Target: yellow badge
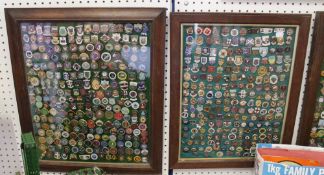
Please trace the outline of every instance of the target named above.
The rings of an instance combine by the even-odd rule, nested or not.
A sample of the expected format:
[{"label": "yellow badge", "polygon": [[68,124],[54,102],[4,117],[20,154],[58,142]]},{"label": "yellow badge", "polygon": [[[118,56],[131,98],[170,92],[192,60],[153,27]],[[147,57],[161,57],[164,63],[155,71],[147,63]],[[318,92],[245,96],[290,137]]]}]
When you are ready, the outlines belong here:
[{"label": "yellow badge", "polygon": [[93,89],[96,90],[98,90],[100,87],[100,83],[98,79],[93,79],[91,84]]},{"label": "yellow badge", "polygon": [[324,70],[321,71],[321,76],[324,76]]},{"label": "yellow badge", "polygon": [[134,159],[135,162],[139,162],[143,159],[139,156],[135,156]]},{"label": "yellow badge", "polygon": [[185,72],[183,76],[185,81],[189,81],[191,78],[191,76],[189,72]]},{"label": "yellow badge", "polygon": [[324,130],[319,130],[317,133],[317,137],[321,137],[319,138],[324,137]]},{"label": "yellow badge", "polygon": [[265,75],[267,72],[267,67],[263,66],[260,66],[258,69],[258,74],[261,76]]}]

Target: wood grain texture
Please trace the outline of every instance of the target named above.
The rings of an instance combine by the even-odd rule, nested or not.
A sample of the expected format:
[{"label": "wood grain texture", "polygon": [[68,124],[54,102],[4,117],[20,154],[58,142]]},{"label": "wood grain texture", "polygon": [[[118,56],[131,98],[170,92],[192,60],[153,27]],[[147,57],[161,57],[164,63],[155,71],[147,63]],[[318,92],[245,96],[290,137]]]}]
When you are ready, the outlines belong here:
[{"label": "wood grain texture", "polygon": [[321,65],[324,60],[323,56],[324,54],[324,48],[323,50],[324,42],[323,38],[324,36],[324,12],[317,12],[314,26],[312,45],[308,73],[305,90],[304,95],[302,112],[301,113],[301,117],[298,135],[297,144],[307,146],[309,145],[310,135],[314,116],[315,110],[316,101],[316,97],[320,83],[320,79]]},{"label": "wood grain texture", "polygon": [[195,161],[179,160],[179,139],[180,135],[179,131],[180,113],[180,80],[181,60],[180,56],[181,52],[181,29],[180,27],[182,23],[206,23],[229,24],[262,24],[285,25],[299,25],[299,30],[295,61],[293,72],[288,106],[285,126],[283,132],[282,143],[286,144],[290,144],[292,139],[295,122],[297,111],[303,71],[305,60],[310,25],[311,15],[272,14],[250,14],[220,13],[171,13],[171,53],[171,83],[170,116],[170,168],[222,168],[245,167],[253,167],[253,160],[231,159],[220,159],[207,161]]},{"label": "wood grain texture", "polygon": [[44,9],[46,8],[28,9],[5,9],[5,11],[11,58],[16,94],[18,109],[22,132],[29,132],[33,131],[29,99],[27,91],[27,84],[24,64],[20,30],[20,22],[56,22],[79,21],[109,21],[114,22],[118,21],[141,22],[148,22],[152,23],[151,36],[151,81],[150,85],[151,89],[151,130],[149,135],[151,144],[150,147],[150,163],[140,165],[136,164],[128,163],[119,164],[109,163],[81,162],[57,161],[40,161],[41,170],[56,171],[67,171],[79,169],[83,167],[91,167],[96,166],[101,167],[108,172],[125,173],[160,173],[162,165],[162,143],[163,107],[164,68],[165,34],[165,13],[166,9],[162,8],[65,8],[57,9],[59,8]]}]

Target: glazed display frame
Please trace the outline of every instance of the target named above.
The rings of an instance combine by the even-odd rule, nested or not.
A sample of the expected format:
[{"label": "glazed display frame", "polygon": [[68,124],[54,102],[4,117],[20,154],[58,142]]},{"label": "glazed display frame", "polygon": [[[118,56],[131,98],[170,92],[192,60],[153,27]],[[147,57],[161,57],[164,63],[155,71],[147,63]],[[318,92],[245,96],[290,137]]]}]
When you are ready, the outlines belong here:
[{"label": "glazed display frame", "polygon": [[256,25],[261,26],[274,25],[283,26],[296,25],[300,29],[297,37],[295,59],[293,71],[290,84],[291,88],[287,106],[287,113],[285,121],[290,121],[288,122],[284,122],[284,128],[282,136],[281,143],[287,144],[291,143],[292,139],[295,122],[297,111],[299,97],[304,64],[305,60],[309,29],[311,15],[297,15],[275,14],[257,14],[213,13],[171,13],[171,77],[170,128],[170,168],[175,169],[200,168],[220,168],[243,167],[252,167],[254,163],[254,159],[252,158],[247,159],[237,158],[196,158],[190,159],[180,158],[180,141],[182,133],[180,127],[181,92],[181,83],[182,58],[181,54],[183,53],[181,41],[183,40],[181,30],[182,24],[204,24],[234,25],[238,24],[245,25]]},{"label": "glazed display frame", "polygon": [[[322,93],[322,89],[319,87],[322,87],[321,82],[320,82],[323,76],[323,57],[324,51],[322,48],[324,41],[322,38],[324,33],[324,12],[316,12],[315,19],[313,36],[312,37],[312,43],[311,48],[309,65],[306,82],[302,108],[301,115],[297,139],[297,144],[305,146],[318,146],[316,141],[311,144],[310,140],[318,137],[317,133],[318,123],[319,125],[319,120],[323,120],[322,114],[317,113],[319,115],[317,119],[315,117],[315,113],[320,111],[316,111],[317,108],[322,109],[320,104],[324,102],[317,101],[319,100],[318,95]],[[314,130],[312,129],[314,126]],[[320,143],[323,144],[323,142]]]},{"label": "glazed display frame", "polygon": [[27,83],[24,63],[22,54],[23,50],[20,31],[20,24],[26,22],[124,22],[147,22],[151,24],[151,34],[150,65],[151,80],[150,85],[150,113],[151,113],[149,137],[150,141],[149,149],[150,151],[149,156],[150,158],[148,163],[108,163],[68,161],[62,161],[40,160],[40,164],[41,170],[52,171],[67,171],[79,169],[85,167],[92,167],[96,166],[102,168],[108,172],[143,173],[157,173],[161,172],[162,162],[162,135],[163,113],[163,90],[164,68],[165,20],[165,13],[166,9],[162,8],[45,8],[11,9],[7,8],[5,11],[10,50],[14,80],[19,116],[22,132],[34,132],[33,129],[30,105],[27,88]]}]

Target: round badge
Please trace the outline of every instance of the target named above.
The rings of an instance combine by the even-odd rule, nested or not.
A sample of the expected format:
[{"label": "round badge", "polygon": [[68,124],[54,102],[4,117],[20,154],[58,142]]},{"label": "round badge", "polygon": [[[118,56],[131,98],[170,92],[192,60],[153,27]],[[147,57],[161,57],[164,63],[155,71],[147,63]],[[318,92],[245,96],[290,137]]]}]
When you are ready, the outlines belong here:
[{"label": "round badge", "polygon": [[101,55],[101,59],[105,62],[109,62],[111,59],[111,54],[108,52],[103,52]]},{"label": "round badge", "polygon": [[216,154],[217,157],[223,157],[224,155],[224,153],[220,151],[219,150]]},{"label": "round badge", "polygon": [[187,36],[186,39],[186,44],[188,45],[192,45],[194,41],[194,38],[191,36]]},{"label": "round badge", "polygon": [[113,111],[117,113],[118,112],[120,112],[121,108],[119,105],[114,105],[113,107]]},{"label": "round badge", "polygon": [[86,70],[90,69],[90,64],[87,62],[83,62],[82,65],[81,65],[84,70]]},{"label": "round badge", "polygon": [[101,103],[105,105],[107,105],[109,101],[106,97],[105,97],[101,99]]},{"label": "round badge", "polygon": [[135,162],[141,162],[142,158],[139,156],[135,156],[134,159]]},{"label": "round badge", "polygon": [[111,111],[106,111],[105,113],[105,117],[108,119],[112,119],[114,117],[114,113]]},{"label": "round badge", "polygon": [[133,133],[135,136],[139,136],[141,133],[142,132],[138,129],[134,129],[133,132]]},{"label": "round badge", "polygon": [[126,72],[122,71],[119,71],[117,74],[117,78],[120,80],[126,80],[127,79],[127,75]]},{"label": "round badge", "polygon": [[114,118],[117,120],[121,120],[123,118],[123,114],[119,112],[118,112],[114,114]]},{"label": "round badge", "polygon": [[112,51],[114,48],[114,47],[112,43],[108,43],[105,45],[105,49],[108,51]]},{"label": "round badge", "polygon": [[121,110],[121,112],[125,115],[129,114],[130,111],[129,108],[125,107],[124,106]]},{"label": "round badge", "polygon": [[92,44],[87,44],[86,46],[86,50],[89,51],[93,51],[94,49],[94,45]]},{"label": "round badge", "polygon": [[237,36],[239,33],[238,29],[232,29],[230,33],[231,33],[232,36]]},{"label": "round badge", "polygon": [[143,130],[143,131],[147,129],[147,125],[144,123],[140,123],[142,124],[139,124],[138,128],[141,130]]},{"label": "round badge", "polygon": [[123,45],[122,50],[122,52],[128,53],[129,51],[130,53],[130,49],[129,45]]},{"label": "round badge", "polygon": [[81,53],[79,56],[80,59],[84,61],[89,59],[89,55],[86,53]]},{"label": "round badge", "polygon": [[131,91],[130,90],[129,95],[131,98],[136,98],[137,96],[137,92],[135,91]]},{"label": "round badge", "polygon": [[108,75],[110,79],[115,80],[116,78],[116,73],[114,72],[110,72]]},{"label": "round badge", "polygon": [[126,141],[125,143],[125,147],[130,148],[131,148],[133,144],[132,143],[131,141]]},{"label": "round badge", "polygon": [[139,104],[138,102],[133,102],[131,106],[132,106],[133,109],[138,109],[140,105]]}]

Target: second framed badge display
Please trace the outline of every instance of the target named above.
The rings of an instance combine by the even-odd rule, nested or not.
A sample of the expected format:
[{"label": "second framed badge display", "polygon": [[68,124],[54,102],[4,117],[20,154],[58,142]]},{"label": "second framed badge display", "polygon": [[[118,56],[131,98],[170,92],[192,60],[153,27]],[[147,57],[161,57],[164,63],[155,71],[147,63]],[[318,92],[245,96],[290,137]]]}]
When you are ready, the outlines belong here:
[{"label": "second framed badge display", "polygon": [[107,9],[103,8],[71,9],[6,9],[6,16],[17,99],[21,125],[23,132],[33,132],[40,152],[40,162],[41,170],[63,171],[96,166],[103,168],[110,172],[128,172],[157,173],[161,171],[162,144],[163,80],[164,37],[165,21],[165,9]]},{"label": "second framed badge display", "polygon": [[309,64],[309,68],[305,91],[304,94],[303,107],[302,111],[300,124],[299,129],[299,136],[297,140],[297,144],[300,144],[305,146],[309,146],[324,147],[324,61],[323,56],[324,52],[323,48],[324,42],[323,38],[324,34],[324,12],[317,12],[316,15],[314,27],[313,41],[312,43],[311,56]]},{"label": "second framed badge display", "polygon": [[171,17],[171,136],[170,164],[171,168],[200,168],[223,167],[244,167],[253,166],[253,159],[256,143],[291,143],[294,127],[306,51],[310,21],[310,15],[229,14],[207,13],[203,14],[185,13],[173,13]]}]

